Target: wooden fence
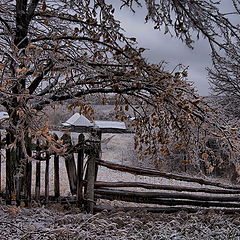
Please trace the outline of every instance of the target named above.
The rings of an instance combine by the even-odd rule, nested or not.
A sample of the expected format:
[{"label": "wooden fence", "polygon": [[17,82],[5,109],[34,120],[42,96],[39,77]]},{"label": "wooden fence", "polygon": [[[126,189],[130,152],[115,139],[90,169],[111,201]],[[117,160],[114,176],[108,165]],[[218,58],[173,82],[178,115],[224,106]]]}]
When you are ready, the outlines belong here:
[{"label": "wooden fence", "polygon": [[[1,182],[0,187],[0,191],[1,197],[5,199],[6,204],[12,204],[30,206],[33,201],[37,203],[46,204],[50,202],[63,202],[65,201],[77,203],[77,206],[86,208],[86,210],[92,212],[93,202],[94,185],[95,179],[91,178],[95,176],[95,163],[92,159],[99,158],[100,150],[100,142],[96,136],[92,135],[90,139],[86,140],[83,134],[79,135],[77,144],[73,145],[70,135],[65,134],[60,138],[67,147],[67,151],[63,156],[65,164],[70,191],[73,197],[68,198],[60,195],[60,165],[59,167],[60,156],[53,152],[46,151],[46,146],[41,146],[39,141],[29,144],[29,149],[36,162],[34,171],[35,173],[33,176],[33,167],[32,162],[27,162],[26,171],[22,175],[18,173],[14,175],[12,167],[9,160],[11,156],[11,149],[7,147],[7,138],[1,141],[1,133],[0,136],[1,149],[0,160],[0,178]],[[49,192],[50,178],[50,174],[54,176],[54,195],[50,196]],[[2,171],[2,160],[5,160],[6,170],[6,176],[3,180]],[[43,163],[44,161],[44,184],[41,180]],[[84,158],[87,157],[86,171],[84,171]],[[53,161],[53,172],[50,172],[50,161]],[[77,153],[77,165],[73,155]],[[5,189],[2,189],[2,182],[5,181]],[[10,184],[10,179],[14,184],[14,190]],[[58,135],[54,135],[55,140],[58,140]],[[36,183],[34,187],[32,187],[32,182]]]},{"label": "wooden fence", "polygon": [[[64,156],[65,165],[71,193],[72,197],[60,196],[60,182],[59,155],[43,151],[38,141],[32,151],[37,158],[35,173],[35,187],[32,193],[31,186],[33,178],[32,171],[32,164],[28,165],[28,176],[26,180],[26,188],[22,189],[16,188],[16,193],[14,196],[6,190],[0,194],[5,198],[7,204],[16,203],[18,206],[23,201],[29,206],[33,200],[40,203],[61,202],[75,203],[78,207],[83,208],[88,212],[98,211],[104,209],[113,209],[109,206],[96,206],[97,199],[119,200],[127,202],[150,204],[155,205],[134,208],[130,207],[121,208],[127,210],[141,209],[156,212],[173,212],[183,210],[194,212],[200,209],[206,209],[210,208],[216,211],[223,211],[227,213],[231,213],[240,212],[240,186],[220,183],[212,180],[164,172],[148,168],[141,168],[126,166],[110,162],[104,161],[100,159],[101,145],[101,135],[94,135],[91,139],[85,140],[84,135],[80,133],[77,145],[73,145],[70,136],[66,134],[61,138],[68,147],[68,151]],[[193,187],[158,184],[153,184],[142,182],[121,182],[123,181],[109,182],[97,181],[98,171],[99,167],[127,173],[135,175],[147,176],[155,178],[164,178],[196,184],[200,187]],[[49,163],[52,159],[54,168],[53,170],[54,178],[54,196],[49,196]],[[45,170],[44,195],[41,195],[41,169],[43,160],[45,163]],[[138,191],[126,190],[127,188],[138,189]],[[1,169],[1,160],[0,163],[0,178],[2,182]],[[87,167],[84,167],[84,159],[88,159],[85,163]],[[11,170],[6,167],[6,172]],[[74,155],[78,157],[76,162]],[[0,184],[0,191],[3,190]],[[6,153],[6,161],[8,160]],[[144,188],[144,191],[139,190]]]},{"label": "wooden fence", "polygon": [[[199,187],[193,187],[169,185],[157,184],[151,184],[143,182],[95,182],[95,198],[98,198],[112,200],[120,200],[130,202],[159,205],[161,207],[131,207],[121,208],[128,210],[141,209],[156,212],[173,212],[181,210],[185,210],[191,212],[195,212],[201,209],[206,209],[210,208],[216,211],[222,211],[228,213],[240,212],[240,186],[225,184],[203,178],[199,178],[158,171],[154,169],[145,168],[145,169],[120,165],[115,163],[98,160],[97,164],[113,170],[125,172],[136,175],[165,178],[194,184],[198,183]],[[125,188],[139,188],[148,189],[148,191],[134,191],[125,190]],[[97,205],[96,210],[105,208]],[[124,190],[117,190],[120,188],[124,188]],[[106,207],[106,209],[111,209],[111,207]],[[156,190],[154,191],[149,191],[150,190]]]}]

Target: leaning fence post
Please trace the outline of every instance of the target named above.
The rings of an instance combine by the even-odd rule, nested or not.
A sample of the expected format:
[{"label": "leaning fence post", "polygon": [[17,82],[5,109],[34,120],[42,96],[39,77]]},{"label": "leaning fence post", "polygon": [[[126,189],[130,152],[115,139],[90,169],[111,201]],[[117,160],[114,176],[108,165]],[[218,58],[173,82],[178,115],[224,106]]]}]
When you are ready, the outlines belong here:
[{"label": "leaning fence post", "polygon": [[86,198],[86,211],[90,213],[93,213],[94,203],[94,187],[95,181],[97,177],[96,174],[97,174],[96,167],[96,160],[98,160],[100,156],[99,147],[100,149],[100,140],[97,134],[96,135],[97,132],[95,128],[92,133],[91,138],[87,141],[91,144],[89,154],[88,160],[87,175]]},{"label": "leaning fence post", "polygon": [[[59,156],[55,151],[54,156],[54,194],[56,199],[58,199],[60,196],[60,186],[59,169]],[[56,135],[54,132],[53,137],[56,142],[58,139],[57,133]]]},{"label": "leaning fence post", "polygon": [[[102,131],[100,129],[96,129],[96,133],[97,141],[95,145],[96,158],[99,160],[101,159],[101,145],[102,135]],[[95,181],[97,180],[98,170],[98,165],[99,164],[95,163]]]},{"label": "leaning fence post", "polygon": [[96,158],[94,153],[90,153],[88,159],[88,163],[87,180],[86,198],[86,211],[90,213],[93,213],[94,201],[94,192],[95,174],[95,162]]},{"label": "leaning fence post", "polygon": [[41,161],[41,150],[39,140],[37,140],[36,145],[36,160],[37,158],[36,167],[36,175],[35,192],[35,199],[36,201],[40,201],[40,194],[41,178],[41,164],[40,159]]},{"label": "leaning fence post", "polygon": [[82,207],[83,201],[83,174],[84,156],[84,142],[85,138],[83,134],[80,134],[78,138],[78,143],[79,147],[78,152],[77,172],[77,205],[78,207]]},{"label": "leaning fence post", "polygon": [[67,151],[68,149],[67,155],[65,158],[65,163],[68,177],[70,186],[70,190],[72,194],[76,194],[77,186],[76,187],[77,179],[76,166],[74,158],[74,154],[71,152],[68,151],[72,148],[72,144],[71,137],[69,134],[64,134],[61,139],[63,140],[63,143],[67,145]]}]

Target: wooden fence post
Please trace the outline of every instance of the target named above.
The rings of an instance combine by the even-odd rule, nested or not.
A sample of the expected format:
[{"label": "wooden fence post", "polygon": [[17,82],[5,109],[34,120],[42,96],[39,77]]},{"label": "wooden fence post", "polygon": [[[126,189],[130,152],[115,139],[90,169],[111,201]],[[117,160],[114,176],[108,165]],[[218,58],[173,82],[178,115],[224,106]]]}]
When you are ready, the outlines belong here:
[{"label": "wooden fence post", "polygon": [[7,131],[6,142],[7,146],[6,153],[6,204],[11,204],[13,199],[14,200],[15,200],[17,205],[20,205],[21,199],[21,194],[24,189],[23,182],[24,184],[24,175],[26,171],[26,160],[23,155],[21,143],[22,142],[18,141],[17,140],[15,148],[10,148],[11,144],[15,142],[15,137],[12,132]]},{"label": "wooden fence post", "polygon": [[12,200],[12,196],[14,187],[13,181],[13,174],[14,174],[12,170],[15,169],[14,166],[14,160],[12,157],[12,149],[9,148],[9,146],[12,142],[12,134],[8,132],[7,131],[6,139],[6,143],[7,147],[6,152],[6,203],[7,205],[11,205]]},{"label": "wooden fence post", "polygon": [[83,201],[83,175],[84,157],[84,142],[85,138],[83,134],[80,134],[78,138],[78,142],[79,146],[78,153],[77,172],[77,205],[78,207],[82,207]]},{"label": "wooden fence post", "polygon": [[[70,190],[73,195],[76,194],[77,190],[77,179],[76,166],[74,158],[74,154],[70,152],[71,153],[67,153],[67,155],[65,158],[65,163],[68,177],[70,186]],[[67,149],[68,151],[72,148],[72,144],[71,137],[69,134],[64,134],[61,139],[63,140],[63,143],[67,145]]]},{"label": "wooden fence post", "polygon": [[26,188],[27,186],[26,193],[26,201],[25,203],[26,207],[27,207],[31,206],[31,195],[32,179],[32,162],[28,162],[27,165],[27,170],[26,168],[27,173],[26,177],[27,181]]},{"label": "wooden fence post", "polygon": [[37,158],[36,167],[36,174],[35,191],[35,200],[39,202],[40,200],[40,194],[41,178],[41,161],[40,163],[41,157],[41,150],[39,140],[37,140],[36,147],[36,160]]},{"label": "wooden fence post", "polygon": [[1,191],[2,176],[2,173],[1,175],[2,170],[1,159],[2,161],[1,157],[2,153],[2,140],[1,131],[0,133],[0,193]]},{"label": "wooden fence post", "polygon": [[13,178],[15,183],[14,193],[12,196],[13,200],[15,197],[16,205],[19,206],[20,206],[21,200],[21,192],[23,189],[23,182],[25,174],[26,168],[26,162],[20,162],[24,160],[22,159],[23,155],[21,151],[21,144],[18,140],[16,144],[16,149],[11,152],[12,158],[13,160],[14,158],[15,165],[15,169],[17,170],[14,174]]},{"label": "wooden fence post", "polygon": [[90,213],[93,213],[94,203],[94,185],[97,178],[98,166],[97,168],[96,160],[100,160],[101,142],[101,131],[97,129],[93,129],[90,139],[88,141],[91,145],[89,150],[88,152],[89,156],[88,159],[88,163],[86,175],[87,179],[87,185],[85,190],[86,206],[86,211]]},{"label": "wooden fence post", "polygon": [[46,155],[46,161],[45,176],[45,202],[48,203],[49,199],[49,166],[50,154],[47,150]]},{"label": "wooden fence post", "polygon": [[96,156],[93,151],[89,155],[88,159],[87,178],[87,179],[86,198],[86,205],[85,207],[87,212],[89,213],[93,213],[94,201],[94,192],[95,174],[95,166]]},{"label": "wooden fence post", "polygon": [[[27,207],[31,206],[31,196],[32,178],[32,162],[28,160],[27,159],[25,170],[25,178],[24,185],[25,205]],[[27,136],[26,139],[26,148],[28,156],[32,156],[32,146],[31,137]]]},{"label": "wooden fence post", "polygon": [[[101,156],[101,145],[102,135],[102,131],[100,129],[96,129],[96,137],[98,138],[96,143],[95,146],[95,152],[97,160],[100,160]],[[99,168],[97,163],[95,163],[95,181],[97,180],[98,168]]]},{"label": "wooden fence post", "polygon": [[[55,152],[54,154],[54,194],[56,199],[58,199],[60,196],[60,186],[59,169],[59,154],[58,156]],[[54,132],[53,137],[56,142],[58,139],[57,133],[56,135]]]}]

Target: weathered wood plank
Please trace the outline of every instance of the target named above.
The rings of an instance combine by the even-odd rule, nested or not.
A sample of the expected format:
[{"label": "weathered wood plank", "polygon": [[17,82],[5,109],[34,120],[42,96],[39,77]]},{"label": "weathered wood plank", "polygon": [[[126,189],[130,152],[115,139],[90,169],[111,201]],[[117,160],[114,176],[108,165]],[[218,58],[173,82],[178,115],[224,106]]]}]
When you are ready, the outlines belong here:
[{"label": "weathered wood plank", "polygon": [[134,198],[140,198],[153,199],[158,198],[179,199],[183,199],[204,201],[208,201],[229,202],[239,202],[240,198],[240,195],[230,196],[212,195],[214,196],[206,195],[199,195],[186,193],[182,193],[162,192],[138,192],[122,190],[104,189],[95,189],[95,193],[98,194],[108,195],[112,196],[116,196],[117,199],[119,195],[120,196],[128,196]]},{"label": "weathered wood plank", "polygon": [[32,179],[32,164],[31,162],[27,162],[26,169],[26,182],[25,187],[26,185],[25,190],[25,205],[26,207],[30,207],[31,206],[31,202],[32,198],[31,197],[32,193],[31,195]]},{"label": "weathered wood plank", "polygon": [[98,170],[99,166],[98,168],[97,160],[101,160],[101,146],[102,134],[102,130],[100,129],[96,129],[96,136],[98,137],[99,141],[100,142],[95,143],[96,158],[95,167],[95,181],[97,180]]},{"label": "weathered wood plank", "polygon": [[41,161],[40,163],[41,156],[41,152],[40,152],[41,150],[39,145],[40,145],[38,140],[37,139],[36,150],[36,160],[37,158],[36,167],[36,173],[35,190],[35,199],[37,202],[40,201],[40,195],[41,179]]},{"label": "weathered wood plank", "polygon": [[78,138],[79,149],[78,152],[77,172],[77,203],[78,207],[82,207],[83,203],[83,181],[84,163],[84,142],[85,138],[83,134],[80,134]]},{"label": "weathered wood plank", "polygon": [[[32,162],[28,160],[27,159],[26,165],[25,172],[26,170],[25,175],[24,193],[25,197],[25,205],[26,207],[30,207],[31,205],[31,196],[32,178]],[[31,137],[27,136],[26,137],[26,148],[28,156],[32,156],[32,146]]]},{"label": "weathered wood plank", "polygon": [[89,155],[88,162],[87,180],[87,185],[85,198],[86,200],[86,211],[89,213],[93,213],[94,201],[94,191],[95,173],[95,165],[96,157],[94,153]]},{"label": "weathered wood plank", "polygon": [[118,196],[106,194],[99,194],[95,193],[95,197],[98,198],[112,200],[119,200],[129,202],[142,203],[151,204],[155,204],[169,206],[188,206],[209,207],[214,207],[235,208],[240,208],[240,203],[234,202],[221,202],[209,201],[183,200],[179,199],[163,198],[147,198],[136,196],[126,196],[118,195]]},{"label": "weathered wood plank", "polygon": [[120,182],[122,181],[116,182],[108,182],[99,181],[95,182],[95,188],[109,188],[128,187],[139,188],[152,189],[167,190],[181,192],[199,192],[215,194],[240,194],[240,190],[235,190],[207,188],[199,188],[182,186],[170,185],[153,184],[141,182]]},{"label": "weathered wood plank", "polygon": [[[56,198],[59,198],[60,196],[60,184],[59,167],[59,155],[56,153],[54,153],[54,194]],[[57,133],[56,135],[54,132],[53,137],[56,142],[58,139]]]},{"label": "weathered wood plank", "polygon": [[0,193],[2,189],[1,187],[2,179],[2,162],[1,164],[2,157],[1,159],[2,155],[2,140],[1,131],[0,134]]},{"label": "weathered wood plank", "polygon": [[13,142],[12,135],[8,132],[6,136],[6,143],[7,147],[6,152],[6,203],[7,205],[11,205],[12,200],[12,196],[14,187],[13,180],[13,174],[14,174],[12,170],[14,169],[14,161],[12,151],[13,153],[12,149],[9,148],[9,145]]},{"label": "weathered wood plank", "polygon": [[[70,190],[72,194],[76,194],[77,190],[77,177],[76,166],[73,153],[70,153],[65,156],[65,164],[69,181],[70,189]],[[68,150],[72,148],[72,143],[70,135],[66,134],[64,134],[61,139],[63,140],[63,143],[67,145]]]},{"label": "weathered wood plank", "polygon": [[175,174],[164,172],[161,171],[148,168],[143,168],[145,169],[140,168],[127,166],[114,163],[106,161],[100,160],[96,163],[102,166],[106,167],[110,169],[119,171],[131,173],[136,175],[140,175],[156,177],[161,177],[169,179],[173,179],[181,181],[198,183],[204,185],[202,184],[207,185],[214,186],[226,189],[231,189],[240,190],[240,187],[235,185],[230,185],[212,181],[205,179],[201,178],[197,178],[189,176],[186,176]]},{"label": "weathered wood plank", "polygon": [[25,162],[21,162],[22,159],[21,144],[19,141],[16,141],[16,147],[11,149],[11,151],[10,158],[14,167],[14,168],[11,169],[11,172],[13,172],[13,190],[11,198],[16,201],[16,205],[19,206],[20,206],[21,200],[21,190],[23,190],[23,182],[24,174],[26,170],[25,167],[26,167]]},{"label": "weathered wood plank", "polygon": [[45,195],[46,203],[48,203],[49,197],[49,165],[50,155],[47,151],[46,153],[46,160],[45,175]]}]

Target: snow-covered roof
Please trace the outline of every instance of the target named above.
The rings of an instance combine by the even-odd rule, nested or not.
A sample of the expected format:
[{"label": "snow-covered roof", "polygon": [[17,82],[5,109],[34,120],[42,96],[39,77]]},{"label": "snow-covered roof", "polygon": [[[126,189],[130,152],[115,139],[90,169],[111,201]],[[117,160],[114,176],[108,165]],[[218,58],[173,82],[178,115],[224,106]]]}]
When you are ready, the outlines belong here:
[{"label": "snow-covered roof", "polygon": [[78,113],[76,113],[71,117],[64,123],[62,124],[65,126],[71,126],[88,127],[92,127],[93,125],[94,124],[83,115]]},{"label": "snow-covered roof", "polygon": [[114,121],[103,121],[99,120],[95,121],[92,122],[85,117],[85,116],[78,113],[76,113],[65,122],[61,124],[64,126],[68,126],[83,127],[96,127],[100,129],[115,129],[126,130],[126,126],[124,122]]},{"label": "snow-covered roof", "polygon": [[7,112],[0,112],[0,121],[1,119],[5,119],[9,118],[9,116]]},{"label": "snow-covered roof", "polygon": [[115,129],[119,129],[126,130],[126,126],[124,122],[116,121],[106,121],[96,120],[98,121],[94,121],[96,127],[99,127],[101,129],[110,129],[108,128]]}]

